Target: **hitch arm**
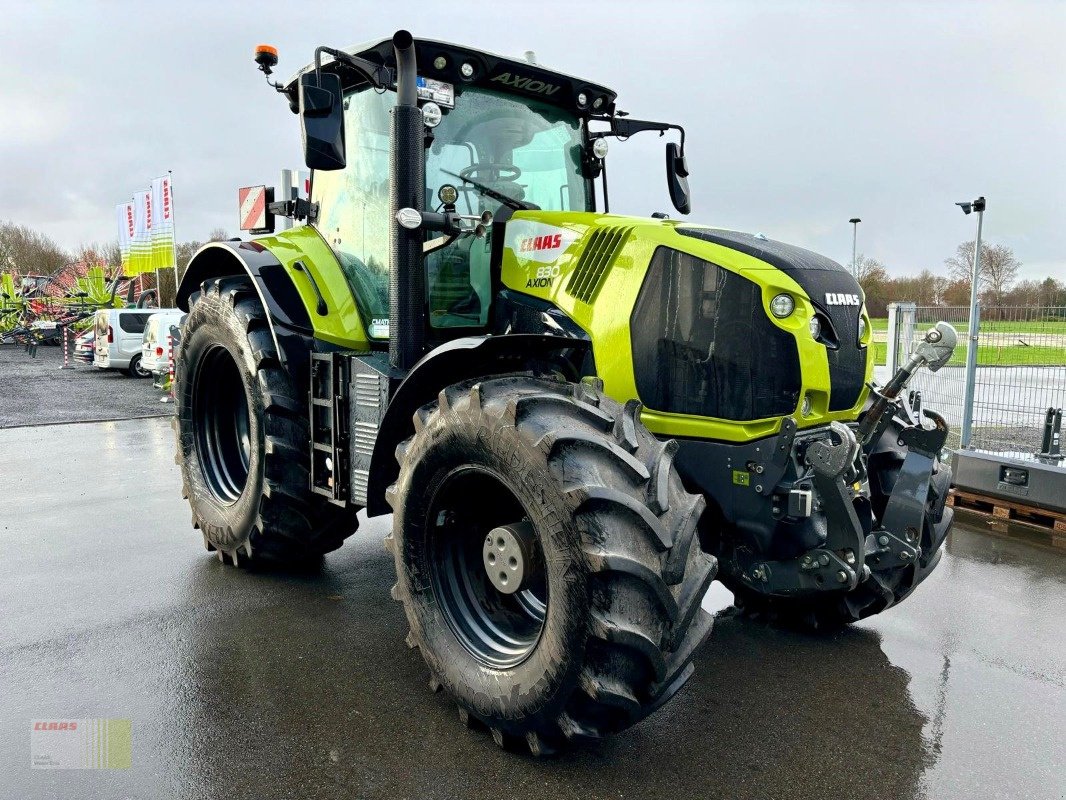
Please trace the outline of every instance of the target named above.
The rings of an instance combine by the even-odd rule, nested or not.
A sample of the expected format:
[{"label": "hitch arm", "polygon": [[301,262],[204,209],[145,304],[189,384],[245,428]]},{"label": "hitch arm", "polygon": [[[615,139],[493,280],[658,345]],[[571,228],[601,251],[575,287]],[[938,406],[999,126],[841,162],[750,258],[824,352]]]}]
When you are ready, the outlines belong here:
[{"label": "hitch arm", "polygon": [[923,366],[927,366],[931,372],[936,372],[947,363],[954,351],[958,337],[957,332],[949,323],[942,321],[927,331],[923,340],[917,347],[907,363],[900,367],[881,391],[859,425],[858,440],[864,446],[870,443],[879,427],[883,417],[917,370]]},{"label": "hitch arm", "polygon": [[826,550],[837,551],[851,550],[854,554],[854,567],[848,565],[843,568],[848,589],[854,588],[863,577],[862,570],[865,554],[865,538],[862,525],[855,510],[852,491],[846,481],[852,478],[851,472],[858,456],[859,443],[850,429],[838,422],[831,422],[831,428],[840,440],[839,445],[821,441],[813,442],[807,449],[806,460],[813,472],[813,480],[822,502],[827,521]]}]

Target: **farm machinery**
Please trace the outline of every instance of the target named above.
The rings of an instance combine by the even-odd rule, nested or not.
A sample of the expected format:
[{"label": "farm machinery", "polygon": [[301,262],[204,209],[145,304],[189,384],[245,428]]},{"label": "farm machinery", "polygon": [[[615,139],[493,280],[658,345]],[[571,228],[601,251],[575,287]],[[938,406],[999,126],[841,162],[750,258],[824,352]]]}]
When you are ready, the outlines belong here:
[{"label": "farm machinery", "polygon": [[944,507],[951,474],[938,457],[948,429],[936,412],[912,407],[905,386],[915,369],[939,369],[952,354],[956,331],[940,322],[886,385],[872,385],[871,330],[860,286],[840,264],[795,246],[654,214],[650,219],[610,214],[606,182],[607,141],[650,131],[665,137],[667,189],[675,212],[691,210],[683,127],[630,118],[608,88],[537,64],[400,33],[348,51],[319,47],[313,63],[285,83],[271,81],[277,51],[261,45],[255,61],[300,120],[305,160],[312,173],[311,197],[271,201],[268,213],[305,222],[286,231],[206,245],[192,259],[178,289],[178,305],[189,311],[176,361],[177,441],[185,494],[207,549],[234,566],[306,564],[339,547],[357,526],[356,511],[393,517],[385,544],[396,563],[392,597],[404,605],[409,643],[427,662],[430,686],[455,700],[462,722],[486,728],[500,746],[522,746],[538,755],[619,732],[651,714],[680,690],[712,623],[700,602],[713,579],[722,580],[743,612],[816,628],[838,627],[884,611],[907,597],[936,566],[953,514]]}]

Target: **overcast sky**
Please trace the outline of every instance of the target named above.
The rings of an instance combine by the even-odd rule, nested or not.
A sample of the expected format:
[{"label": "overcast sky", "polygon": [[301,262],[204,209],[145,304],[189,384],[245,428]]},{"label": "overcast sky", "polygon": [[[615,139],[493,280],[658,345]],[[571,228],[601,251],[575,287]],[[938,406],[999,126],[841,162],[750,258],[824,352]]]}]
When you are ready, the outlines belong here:
[{"label": "overcast sky", "polygon": [[[974,236],[975,217],[964,217],[952,202],[987,195],[986,239],[1011,246],[1024,264],[1023,277],[1066,276],[1066,2],[996,3],[577,2],[265,2],[0,2],[0,217],[40,229],[67,246],[115,237],[114,206],[169,169],[174,173],[178,237],[203,239],[213,227],[237,228],[237,186],[276,182],[279,168],[300,166],[299,125],[280,96],[269,90],[251,58],[255,44],[266,41],[279,47],[284,79],[312,58],[316,44],[342,46],[389,35],[397,28],[516,56],[534,49],[541,64],[607,84],[619,93],[619,106],[635,116],[679,122],[687,128],[694,221],[759,233],[814,249],[844,263],[851,261],[851,217],[860,216],[859,250],[899,273],[942,267],[960,241]],[[649,133],[610,149],[612,210],[639,214],[668,209],[661,142]]]}]

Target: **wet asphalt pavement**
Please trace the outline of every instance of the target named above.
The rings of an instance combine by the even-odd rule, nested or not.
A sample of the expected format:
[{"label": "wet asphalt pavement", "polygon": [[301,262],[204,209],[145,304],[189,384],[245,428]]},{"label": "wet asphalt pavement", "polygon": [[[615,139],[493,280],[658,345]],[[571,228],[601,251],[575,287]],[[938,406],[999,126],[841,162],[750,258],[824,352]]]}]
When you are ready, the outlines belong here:
[{"label": "wet asphalt pavement", "polygon": [[133,378],[120,370],[104,370],[69,358],[72,368],[64,369],[62,347],[39,346],[34,358],[21,345],[0,345],[0,428],[67,422],[78,420],[108,420],[170,415],[174,405],[160,402],[165,393],[153,387],[151,378]]},{"label": "wet asphalt pavement", "polygon": [[[463,730],[447,697],[430,693],[420,656],[403,644],[406,628],[400,607],[388,599],[394,571],[381,543],[388,519],[371,520],[314,575],[255,575],[225,567],[205,551],[180,494],[169,421],[159,419],[0,430],[0,800],[19,798],[713,798],[1059,798],[1066,795],[1066,561],[1065,554],[956,527],[939,570],[900,608],[827,639],[780,631],[723,617],[697,657],[695,677],[670,705],[634,729],[598,747],[540,761],[499,751],[485,732]],[[30,718],[132,718],[132,769],[89,771],[30,770]],[[728,594],[716,586],[704,604],[713,609],[728,605]]]}]

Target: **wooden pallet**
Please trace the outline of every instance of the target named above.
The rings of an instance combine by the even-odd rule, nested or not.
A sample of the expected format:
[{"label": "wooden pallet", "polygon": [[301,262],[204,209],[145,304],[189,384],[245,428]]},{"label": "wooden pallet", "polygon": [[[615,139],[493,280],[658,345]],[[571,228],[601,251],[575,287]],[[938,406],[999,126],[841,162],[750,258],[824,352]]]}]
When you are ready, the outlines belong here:
[{"label": "wooden pallet", "polygon": [[971,493],[960,489],[953,489],[947,500],[947,505],[991,517],[996,521],[1015,522],[1042,529],[1053,534],[1053,540],[1056,545],[1066,546],[1066,513],[1026,505],[1015,501]]}]

